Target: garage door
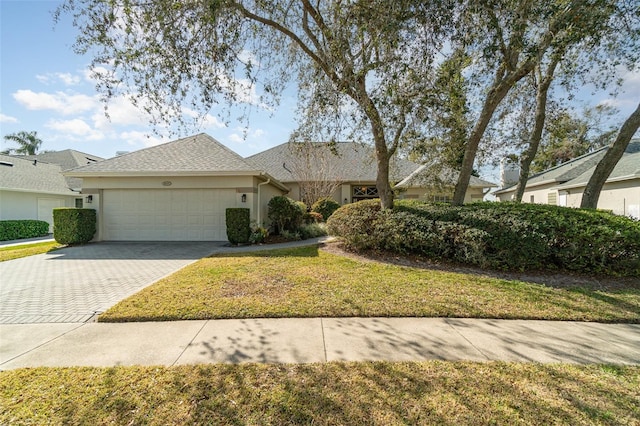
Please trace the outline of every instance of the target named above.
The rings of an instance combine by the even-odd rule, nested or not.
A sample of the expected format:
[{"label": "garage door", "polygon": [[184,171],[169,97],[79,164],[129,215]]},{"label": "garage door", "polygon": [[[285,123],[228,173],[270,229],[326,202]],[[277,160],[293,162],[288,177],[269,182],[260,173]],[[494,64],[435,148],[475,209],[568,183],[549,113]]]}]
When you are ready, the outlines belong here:
[{"label": "garage door", "polygon": [[103,190],[104,240],[119,241],[221,241],[226,240],[225,212],[226,208],[235,206],[235,190],[225,189],[168,189],[164,190]]}]

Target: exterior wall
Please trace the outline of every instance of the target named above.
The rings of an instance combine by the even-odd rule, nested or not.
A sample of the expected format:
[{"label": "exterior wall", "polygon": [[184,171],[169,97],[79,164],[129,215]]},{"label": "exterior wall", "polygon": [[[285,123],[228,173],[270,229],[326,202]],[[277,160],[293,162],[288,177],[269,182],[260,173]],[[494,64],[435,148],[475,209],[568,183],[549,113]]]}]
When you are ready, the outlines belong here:
[{"label": "exterior wall", "polygon": [[[550,183],[547,184],[525,189],[522,200],[523,204],[524,203],[549,204],[549,194],[551,194],[551,199],[555,198],[559,200],[557,188],[556,190],[557,183]],[[515,194],[515,189],[504,194],[500,194],[496,195],[499,201],[512,201]],[[556,204],[560,202],[558,201],[551,204]]]},{"label": "exterior wall", "polygon": [[0,220],[18,220],[22,219],[45,220],[50,223],[50,232],[53,224],[51,219],[48,214],[44,218],[41,211],[39,216],[38,200],[45,201],[50,201],[57,205],[53,200],[59,200],[60,205],[66,207],[75,207],[75,199],[81,197],[81,195],[73,196],[43,193],[19,192],[2,190],[0,193]]},{"label": "exterior wall", "polygon": [[[603,187],[598,202],[598,209],[609,210],[618,215],[630,216],[635,218],[640,219],[640,179],[634,179],[620,182],[606,183]],[[584,189],[583,187],[566,190],[561,192],[566,192],[567,206],[578,208],[580,205]]]},{"label": "exterior wall", "polygon": [[252,205],[256,214],[252,213],[251,218],[257,222],[259,226],[268,227],[270,223],[268,216],[268,203],[274,196],[286,195],[290,196],[289,194],[285,194],[281,189],[269,184],[265,184],[258,186],[262,182],[258,179],[254,177],[254,183],[256,190],[254,201]]}]

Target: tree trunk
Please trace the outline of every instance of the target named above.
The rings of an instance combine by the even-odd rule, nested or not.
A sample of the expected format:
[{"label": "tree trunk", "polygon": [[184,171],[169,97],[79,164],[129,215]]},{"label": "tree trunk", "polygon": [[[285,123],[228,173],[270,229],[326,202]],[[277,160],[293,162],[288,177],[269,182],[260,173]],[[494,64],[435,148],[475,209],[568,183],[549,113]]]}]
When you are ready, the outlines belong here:
[{"label": "tree trunk", "polygon": [[622,126],[615,141],[597,165],[591,177],[588,182],[583,194],[580,207],[596,209],[597,207],[601,189],[625,151],[631,139],[640,126],[640,103],[637,108],[628,118]]},{"label": "tree trunk", "polygon": [[536,111],[534,128],[528,148],[521,158],[519,178],[516,189],[515,196],[515,201],[521,202],[529,175],[530,167],[531,163],[535,156],[539,147],[546,118],[546,108],[549,88],[553,80],[553,76],[557,65],[559,61],[559,57],[554,57],[548,67],[544,78],[541,78],[537,91],[536,98]]},{"label": "tree trunk", "polygon": [[377,168],[376,186],[380,200],[382,209],[389,209],[393,208],[394,202],[394,194],[389,181],[389,167],[390,160],[388,150],[382,129],[372,122],[372,128],[373,128]]},{"label": "tree trunk", "polygon": [[497,107],[517,80],[511,78],[499,80],[495,82],[484,103],[481,114],[467,141],[459,176],[455,188],[452,204],[458,206],[463,204],[470,179],[479,143]]}]

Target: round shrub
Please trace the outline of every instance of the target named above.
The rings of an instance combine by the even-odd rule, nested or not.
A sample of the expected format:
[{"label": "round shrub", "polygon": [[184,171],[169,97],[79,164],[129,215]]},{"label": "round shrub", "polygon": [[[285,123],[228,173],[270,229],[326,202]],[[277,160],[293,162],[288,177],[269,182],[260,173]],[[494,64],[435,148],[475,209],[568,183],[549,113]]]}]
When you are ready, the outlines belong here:
[{"label": "round shrub", "polygon": [[276,196],[271,199],[268,204],[268,217],[276,227],[276,233],[280,234],[285,231],[295,232],[302,223],[303,216],[306,211],[305,203],[297,202],[285,196]]},{"label": "round shrub", "polygon": [[373,231],[377,228],[380,221],[379,214],[381,210],[380,201],[376,199],[371,200],[366,200],[355,203],[347,204],[341,207],[333,213],[327,222],[327,231],[332,235],[342,237],[346,244],[352,248],[360,250],[374,248],[378,247],[379,243],[376,240],[376,233]]},{"label": "round shrub", "polygon": [[54,230],[54,238],[58,243],[68,245],[83,244],[89,242],[95,234],[96,230],[96,211],[92,209],[80,208],[53,208]]},{"label": "round shrub", "polygon": [[327,221],[330,216],[339,208],[340,208],[340,204],[331,198],[327,196],[326,198],[322,198],[318,200],[312,205],[311,210],[313,212],[320,213],[322,216],[324,221]]}]

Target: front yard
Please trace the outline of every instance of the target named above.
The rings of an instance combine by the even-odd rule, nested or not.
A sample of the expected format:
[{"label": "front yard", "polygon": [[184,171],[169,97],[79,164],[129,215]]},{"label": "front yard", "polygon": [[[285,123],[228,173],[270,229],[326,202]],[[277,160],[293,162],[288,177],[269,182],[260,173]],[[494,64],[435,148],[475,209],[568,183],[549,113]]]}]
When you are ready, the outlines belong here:
[{"label": "front yard", "polygon": [[638,400],[640,385],[640,367],[553,365],[502,363],[437,362],[415,363],[340,363],[297,365],[209,365],[170,367],[121,367],[109,368],[25,369],[0,373],[0,424],[185,425],[193,424],[274,425],[312,424],[317,425],[490,425],[636,425],[640,423],[640,407]]},{"label": "front yard", "polygon": [[569,285],[547,285],[475,272],[464,273],[403,266],[346,257],[313,247],[210,257],[203,259],[160,281],[118,304],[100,316],[99,321],[113,322],[227,318],[376,316],[387,317],[448,317],[563,320],[640,323],[640,287],[636,280],[622,279],[620,284],[607,287],[594,285],[593,281],[574,277]]},{"label": "front yard", "polygon": [[53,242],[27,243],[23,245],[16,246],[0,247],[0,262],[34,255],[46,253],[57,249],[64,246],[54,241]]}]

